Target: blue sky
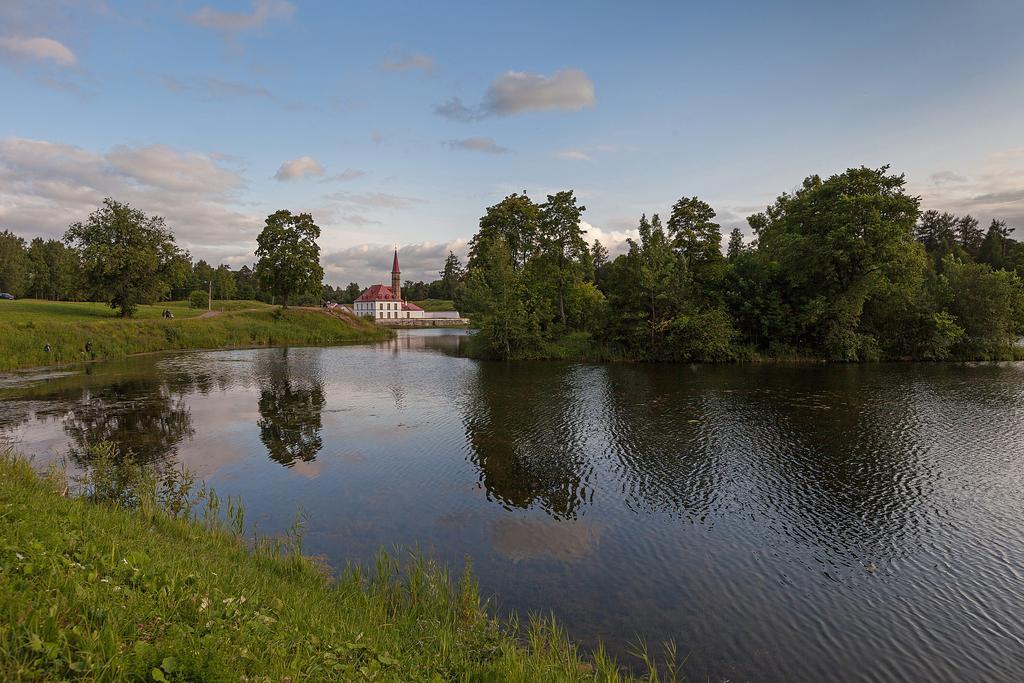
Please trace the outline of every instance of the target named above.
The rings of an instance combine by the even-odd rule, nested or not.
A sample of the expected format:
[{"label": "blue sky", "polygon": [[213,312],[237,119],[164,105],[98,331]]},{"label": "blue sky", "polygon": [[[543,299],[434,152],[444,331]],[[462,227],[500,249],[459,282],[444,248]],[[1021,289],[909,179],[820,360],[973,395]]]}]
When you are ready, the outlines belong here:
[{"label": "blue sky", "polygon": [[193,256],[240,265],[250,261],[262,218],[278,208],[312,212],[324,231],[320,240],[329,282],[369,284],[387,278],[392,245],[401,244],[405,277],[431,279],[449,248],[462,254],[484,208],[513,191],[526,190],[539,201],[549,192],[572,187],[583,202],[589,233],[617,251],[642,213],[666,212],[675,199],[696,194],[713,205],[727,230],[811,173],[826,175],[861,164],[903,171],[924,205],[1024,225],[1024,56],[1020,43],[1024,4],[1020,1],[615,3],[305,2],[301,0],[145,0],[3,0],[0,11],[0,226],[25,235],[58,235],[110,195],[164,216]]}]

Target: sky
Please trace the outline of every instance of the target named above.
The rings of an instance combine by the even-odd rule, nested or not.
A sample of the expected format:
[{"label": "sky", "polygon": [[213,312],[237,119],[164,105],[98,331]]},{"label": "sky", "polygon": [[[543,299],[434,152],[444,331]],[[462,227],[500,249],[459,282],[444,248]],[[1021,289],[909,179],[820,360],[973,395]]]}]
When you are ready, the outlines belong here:
[{"label": "sky", "polygon": [[399,246],[404,280],[435,279],[449,249],[462,256],[486,207],[525,189],[537,202],[558,190],[573,189],[583,206],[587,236],[620,253],[642,214],[666,213],[679,197],[697,195],[714,206],[724,230],[747,227],[745,219],[812,174],[827,176],[861,164],[906,174],[909,190],[922,198],[922,207],[1001,218],[1024,234],[1024,3],[1019,0],[696,2],[378,2],[290,0],[0,0],[0,227],[25,236],[57,237],[110,196],[167,219],[180,244],[198,258],[239,267],[254,260],[255,239],[267,215],[281,208],[312,213],[319,227],[326,282],[337,285],[388,282],[393,247]]}]

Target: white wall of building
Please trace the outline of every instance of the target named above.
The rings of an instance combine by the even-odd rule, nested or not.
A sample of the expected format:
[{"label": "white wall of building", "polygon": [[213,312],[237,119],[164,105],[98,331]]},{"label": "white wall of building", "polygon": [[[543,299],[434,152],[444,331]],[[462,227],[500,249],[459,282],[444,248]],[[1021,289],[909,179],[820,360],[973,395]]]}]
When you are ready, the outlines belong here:
[{"label": "white wall of building", "polygon": [[353,309],[355,314],[361,316],[370,315],[377,319],[411,319],[422,318],[424,315],[423,311],[402,311],[402,302],[398,301],[371,301],[369,302],[354,302]]}]

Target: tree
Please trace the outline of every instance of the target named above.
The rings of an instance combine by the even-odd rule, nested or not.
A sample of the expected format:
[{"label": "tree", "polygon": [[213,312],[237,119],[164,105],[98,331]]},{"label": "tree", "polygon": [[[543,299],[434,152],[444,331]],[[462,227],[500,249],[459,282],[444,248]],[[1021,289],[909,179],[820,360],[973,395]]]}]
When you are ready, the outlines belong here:
[{"label": "tree", "polygon": [[77,289],[79,280],[79,265],[77,252],[58,240],[44,240],[38,237],[32,240],[28,252],[28,265],[29,295],[35,298],[55,300],[66,300],[73,299]]},{"label": "tree", "polygon": [[632,351],[645,357],[655,358],[665,355],[664,339],[670,323],[682,304],[686,264],[672,248],[672,240],[665,232],[659,216],[655,213],[649,222],[645,214],[641,217],[638,228],[639,241],[628,239],[628,252],[613,262],[608,284],[610,308],[617,316],[611,332],[615,340]]},{"label": "tree", "polygon": [[475,263],[467,280],[465,298],[468,308],[474,312],[474,322],[480,331],[474,338],[482,347],[483,354],[504,359],[520,357],[529,353],[539,342],[536,320],[528,310],[526,305],[527,295],[522,276],[516,269],[510,250],[500,234],[478,239]]},{"label": "tree", "polygon": [[345,294],[343,303],[354,303],[355,299],[359,297],[362,292],[362,290],[358,284],[354,282],[350,282],[345,290]]},{"label": "tree", "polygon": [[511,255],[513,266],[516,270],[522,270],[531,256],[536,252],[538,232],[541,224],[541,209],[524,192],[520,194],[511,194],[495,205],[487,208],[479,223],[479,231],[470,242],[469,265],[471,269],[479,250],[478,245],[480,241],[499,236],[504,240]]},{"label": "tree", "polygon": [[235,289],[236,295],[239,299],[248,300],[253,300],[258,298],[258,281],[252,269],[247,265],[243,265],[239,270],[234,273],[235,281]]},{"label": "tree", "polygon": [[957,240],[961,248],[963,248],[972,259],[976,259],[980,251],[984,237],[984,233],[979,226],[978,220],[969,215],[965,215],[958,220],[956,231]]},{"label": "tree", "polygon": [[673,206],[670,217],[667,223],[668,232],[672,239],[675,249],[691,264],[721,260],[721,233],[719,225],[712,220],[717,216],[711,206],[696,197],[679,199]]},{"label": "tree", "polygon": [[165,268],[166,277],[169,287],[169,298],[173,300],[179,300],[187,298],[191,291],[201,286],[194,278],[192,259],[189,251],[178,251],[168,262]]},{"label": "tree", "polygon": [[212,287],[214,299],[223,300],[229,300],[235,298],[236,289],[234,276],[229,266],[221,263],[213,273],[213,285]]},{"label": "tree", "polygon": [[439,274],[444,285],[447,299],[453,300],[457,298],[457,291],[465,276],[465,272],[458,257],[451,250],[440,273]]},{"label": "tree", "polygon": [[602,243],[596,238],[591,245],[591,256],[594,273],[593,279],[594,285],[603,290],[603,284],[606,279],[609,266],[609,253]]},{"label": "tree", "polygon": [[822,351],[833,359],[856,360],[874,356],[878,340],[864,334],[860,321],[865,302],[880,291],[880,287],[899,278],[903,264],[916,246],[912,243],[919,199],[906,194],[904,175],[890,175],[886,166],[877,169],[855,168],[823,180],[817,175],[808,177],[794,194],[782,194],[765,214],[750,220],[758,231],[758,248],[770,263],[777,264],[787,308],[787,337],[774,341]]},{"label": "tree", "polygon": [[64,236],[64,241],[80,251],[85,285],[96,299],[105,301],[123,317],[131,317],[139,304],[154,302],[169,293],[168,274],[167,269],[179,252],[174,242],[173,234],[166,226],[163,217],[153,216],[107,197],[102,206],[91,214],[86,221],[73,223]]},{"label": "tree", "polygon": [[582,214],[587,207],[578,206],[572,190],[558,192],[554,195],[548,195],[547,200],[540,208],[541,218],[539,240],[539,257],[542,262],[542,271],[550,277],[553,282],[556,295],[558,314],[563,326],[567,323],[565,296],[568,289],[577,282],[583,279],[583,260],[589,253],[580,223]]},{"label": "tree", "polygon": [[743,234],[739,228],[733,228],[730,233],[730,237],[727,248],[727,257],[730,262],[734,261],[744,249],[744,245]]},{"label": "tree", "polygon": [[2,231],[0,235],[0,292],[10,293],[18,297],[22,296],[28,285],[28,257],[23,239],[8,231]]},{"label": "tree", "polygon": [[280,210],[267,217],[264,228],[257,239],[258,246],[255,253],[258,259],[255,272],[263,287],[276,298],[280,297],[282,306],[286,308],[290,298],[319,288],[323,277],[323,270],[319,261],[320,249],[316,242],[321,229],[315,224],[311,215],[307,213],[293,215],[289,210]]},{"label": "tree", "polygon": [[925,247],[926,251],[932,256],[936,265],[941,264],[944,257],[948,254],[954,253],[957,243],[957,233],[961,220],[951,213],[929,210],[922,213],[914,229],[914,238]]},{"label": "tree", "polygon": [[1011,231],[1005,221],[993,219],[986,233],[979,250],[978,261],[989,265],[996,269],[1002,269],[1006,264],[1011,240],[1010,235]]},{"label": "tree", "polygon": [[957,354],[961,358],[993,360],[1013,359],[1013,345],[1024,331],[1024,283],[1013,272],[995,271],[987,264],[963,262],[950,258],[945,265],[940,283],[940,297],[945,308],[955,317],[955,321],[964,331]]}]

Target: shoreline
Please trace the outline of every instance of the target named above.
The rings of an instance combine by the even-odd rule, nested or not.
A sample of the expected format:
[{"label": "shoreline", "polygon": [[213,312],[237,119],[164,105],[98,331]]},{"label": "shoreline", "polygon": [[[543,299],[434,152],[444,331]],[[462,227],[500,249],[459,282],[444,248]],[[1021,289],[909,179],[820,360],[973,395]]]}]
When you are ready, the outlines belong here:
[{"label": "shoreline", "polygon": [[[329,346],[381,341],[393,338],[393,331],[368,323],[310,308],[268,308],[227,311],[211,316],[196,316],[172,320],[158,319],[112,319],[63,321],[44,317],[23,322],[0,320],[0,345],[5,352],[0,358],[0,373],[57,368],[79,363],[119,359],[137,355],[170,351],[203,351],[290,346]],[[84,351],[87,344],[92,348],[88,354]]]},{"label": "shoreline", "polygon": [[9,579],[0,584],[0,609],[10,627],[0,630],[0,671],[13,678],[83,678],[96,673],[109,680],[211,680],[255,676],[273,679],[346,680],[353,678],[392,680],[635,680],[601,649],[586,655],[550,617],[498,620],[481,596],[468,564],[460,574],[416,554],[409,563],[381,552],[374,567],[352,566],[336,572],[302,553],[302,521],[282,538],[245,537],[244,511],[237,501],[220,499],[181,470],[171,484],[128,466],[128,486],[111,467],[117,454],[101,444],[90,450],[98,463],[84,480],[70,482],[65,471],[53,468],[38,474],[27,459],[0,447],[0,503],[5,511],[6,550],[0,549],[0,572]]}]

